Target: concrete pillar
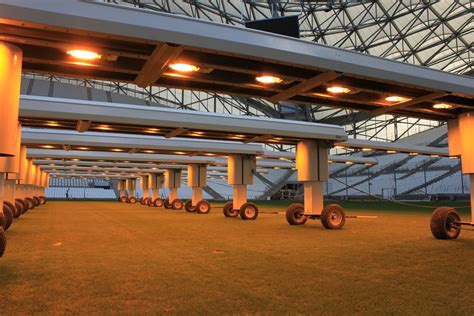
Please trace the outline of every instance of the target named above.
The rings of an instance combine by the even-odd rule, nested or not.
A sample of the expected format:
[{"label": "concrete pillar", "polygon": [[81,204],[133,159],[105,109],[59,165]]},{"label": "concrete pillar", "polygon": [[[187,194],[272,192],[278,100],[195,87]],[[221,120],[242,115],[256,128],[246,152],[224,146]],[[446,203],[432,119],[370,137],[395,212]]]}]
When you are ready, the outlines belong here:
[{"label": "concrete pillar", "polygon": [[303,140],[297,144],[296,161],[296,167],[298,174],[298,181],[304,182],[304,210],[305,214],[321,214],[323,207],[323,200],[324,196],[323,191],[323,182],[328,180],[329,174],[329,168],[328,159],[329,147],[325,142],[316,140]]},{"label": "concrete pillar", "polygon": [[228,184],[233,186],[233,209],[239,209],[243,204],[247,202],[247,185],[253,184],[253,176],[256,170],[256,156],[254,155],[232,154],[228,156]]},{"label": "concrete pillar", "polygon": [[126,195],[125,191],[126,186],[125,184],[125,180],[121,179],[119,179],[118,182],[118,188],[119,194],[119,198]]},{"label": "concrete pillar", "polygon": [[5,174],[4,195],[3,197],[5,201],[7,201],[15,205],[15,190],[16,182],[19,177],[20,165],[21,131],[21,125],[17,123],[16,130],[16,138],[15,145],[16,155],[14,156],[4,157],[0,158],[0,171]]},{"label": "concrete pillar", "polygon": [[128,178],[130,179],[126,179],[126,189],[128,192],[128,197],[135,197],[136,193],[136,179],[132,178]]},{"label": "concrete pillar", "polygon": [[188,164],[188,186],[192,188],[192,205],[195,206],[203,197],[203,192],[202,194],[203,187],[207,186],[207,166],[204,164]]},{"label": "concrete pillar", "polygon": [[182,173],[180,169],[176,169],[168,168],[170,169],[165,169],[165,187],[169,188],[170,193],[168,198],[170,203],[174,200],[179,198],[178,194],[178,190],[181,186],[181,182],[182,178],[181,177]]}]

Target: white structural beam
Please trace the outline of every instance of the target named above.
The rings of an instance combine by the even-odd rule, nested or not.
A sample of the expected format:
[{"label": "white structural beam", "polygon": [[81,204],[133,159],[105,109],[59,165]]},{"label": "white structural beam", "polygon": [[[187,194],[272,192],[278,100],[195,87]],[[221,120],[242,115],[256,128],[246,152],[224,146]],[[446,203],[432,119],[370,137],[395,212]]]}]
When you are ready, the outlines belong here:
[{"label": "white structural beam", "polygon": [[415,154],[435,156],[445,157],[449,157],[448,148],[440,148],[408,144],[394,143],[381,142],[375,141],[371,141],[355,139],[350,139],[343,142],[334,143],[336,147],[346,148],[350,148],[364,150],[376,150],[385,151],[393,153],[398,153]]},{"label": "white structural beam", "polygon": [[278,137],[286,137],[296,139],[318,139],[340,141],[347,139],[346,133],[342,127],[333,125],[255,117],[220,114],[206,112],[188,111],[157,107],[146,107],[133,105],[102,102],[22,95],[20,106],[20,118],[60,120],[67,120],[71,121],[86,120],[106,124],[117,124],[133,126],[179,128],[209,131],[225,134],[239,134],[272,135]]}]

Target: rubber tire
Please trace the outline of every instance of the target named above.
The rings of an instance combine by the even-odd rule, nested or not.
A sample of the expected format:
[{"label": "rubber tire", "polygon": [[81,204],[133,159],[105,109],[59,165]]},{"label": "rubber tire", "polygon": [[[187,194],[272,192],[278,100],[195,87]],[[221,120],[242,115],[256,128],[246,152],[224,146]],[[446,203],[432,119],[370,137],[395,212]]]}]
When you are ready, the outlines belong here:
[{"label": "rubber tire", "polygon": [[41,204],[41,200],[38,198],[40,197],[34,196],[33,199],[34,202],[36,207],[40,206]]},{"label": "rubber tire", "polygon": [[206,200],[201,200],[197,202],[195,206],[195,210],[196,210],[198,214],[209,214],[211,210],[211,206],[209,202]]},{"label": "rubber tire", "polygon": [[127,197],[126,196],[122,196],[119,198],[119,202],[124,203],[128,202],[127,201]]},{"label": "rubber tire", "polygon": [[127,200],[127,203],[131,204],[135,204],[137,201],[136,197],[132,196],[133,197],[129,197]]},{"label": "rubber tire", "polygon": [[153,205],[155,207],[163,207],[165,202],[166,201],[160,198],[156,198],[153,202],[152,206]]},{"label": "rubber tire", "polygon": [[[332,204],[323,208],[320,219],[323,226],[327,229],[340,229],[344,226],[345,222],[345,217],[346,217],[344,209],[339,205],[337,204]],[[342,218],[340,222],[341,223],[336,224],[331,221],[331,216],[334,211],[342,213],[341,214]]]},{"label": "rubber tire", "polygon": [[[253,220],[257,219],[259,211],[258,212],[258,208],[256,204],[251,202],[246,202],[248,203],[245,203],[241,206],[239,211],[241,219],[244,220]],[[245,210],[250,207],[250,208],[254,208],[254,214],[252,215],[248,215],[245,211]]]},{"label": "rubber tire", "polygon": [[165,198],[167,199],[164,199],[163,204],[164,208],[167,209],[171,209],[172,207],[172,206],[169,202],[169,198]]},{"label": "rubber tire", "polygon": [[230,202],[226,202],[223,207],[223,212],[225,217],[236,217],[239,215],[239,211],[233,209],[233,201],[228,201]]},{"label": "rubber tire", "polygon": [[39,198],[41,202],[42,206],[43,205],[47,203],[47,200],[45,196],[39,196]]},{"label": "rubber tire", "polygon": [[178,199],[174,199],[171,203],[172,209],[177,210],[182,210],[184,206],[184,202],[183,204],[182,200]]},{"label": "rubber tire", "polygon": [[18,215],[14,218],[18,218],[24,213],[23,206],[24,208],[24,204],[17,200],[15,200],[15,206],[17,211],[16,215]]},{"label": "rubber tire", "polygon": [[0,259],[4,255],[7,243],[6,236],[4,229],[1,226],[0,229]]},{"label": "rubber tire", "polygon": [[432,214],[430,222],[430,226],[433,236],[437,239],[456,239],[459,235],[461,231],[461,225],[455,225],[458,227],[454,227],[450,225],[450,229],[447,228],[448,224],[454,220],[459,221],[461,220],[459,214],[454,208],[450,207],[438,207]]},{"label": "rubber tire", "polygon": [[291,225],[303,225],[307,222],[308,218],[307,216],[301,216],[301,214],[304,214],[304,204],[294,203],[289,206],[286,211],[286,218],[287,222]]},{"label": "rubber tire", "polygon": [[13,211],[7,204],[3,204],[3,212],[5,216],[6,221],[6,225],[4,229],[6,231],[9,229],[13,222],[14,215]]},{"label": "rubber tire", "polygon": [[23,199],[16,199],[16,202],[20,202],[18,203],[22,204],[22,214],[26,213],[27,212],[29,208],[28,207],[28,203]]},{"label": "rubber tire", "polygon": [[8,205],[8,206],[12,212],[13,218],[18,218],[20,214],[19,215],[20,211],[17,209],[16,205],[15,205],[8,201],[4,201],[3,203],[7,205]]},{"label": "rubber tire", "polygon": [[145,205],[145,197],[144,199],[143,197],[139,199],[139,203],[142,205]]},{"label": "rubber tire", "polygon": [[187,200],[189,201],[185,202],[184,207],[186,211],[191,213],[196,212],[196,208],[192,206],[192,200]]},{"label": "rubber tire", "polygon": [[32,198],[26,197],[28,198],[23,199],[28,203],[28,209],[31,210],[35,208],[34,202]]},{"label": "rubber tire", "polygon": [[150,198],[148,199],[146,204],[150,207],[154,206],[153,202],[154,202],[152,198]]}]

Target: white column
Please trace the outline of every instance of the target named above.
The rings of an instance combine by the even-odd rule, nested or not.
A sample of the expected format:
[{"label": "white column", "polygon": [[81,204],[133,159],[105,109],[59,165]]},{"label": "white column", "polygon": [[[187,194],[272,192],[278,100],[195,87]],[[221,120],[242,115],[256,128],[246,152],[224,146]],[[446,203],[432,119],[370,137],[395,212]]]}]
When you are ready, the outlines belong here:
[{"label": "white column", "polygon": [[239,209],[243,204],[247,202],[247,185],[253,184],[253,176],[255,172],[256,168],[256,157],[253,155],[232,154],[228,156],[228,184],[233,185],[233,209]]}]

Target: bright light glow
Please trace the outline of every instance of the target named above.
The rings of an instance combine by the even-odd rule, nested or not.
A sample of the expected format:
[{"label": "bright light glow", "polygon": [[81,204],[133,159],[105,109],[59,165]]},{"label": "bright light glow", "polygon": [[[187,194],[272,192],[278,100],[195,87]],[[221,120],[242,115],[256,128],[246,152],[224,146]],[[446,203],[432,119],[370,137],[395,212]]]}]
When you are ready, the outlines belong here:
[{"label": "bright light glow", "polygon": [[179,152],[174,152],[175,154],[180,155],[184,155],[187,153],[183,152],[177,151]]},{"label": "bright light glow", "polygon": [[419,154],[415,152],[412,152],[408,154],[411,156],[416,156]]},{"label": "bright light glow", "polygon": [[79,161],[79,159],[77,158],[75,158],[70,160],[74,161]]},{"label": "bright light glow", "polygon": [[182,78],[190,78],[190,76],[177,73],[168,72],[164,72],[166,73],[163,73],[163,75],[171,77]]},{"label": "bright light glow", "polygon": [[453,159],[458,159],[458,157],[456,156],[451,156],[448,158]]},{"label": "bright light glow", "polygon": [[395,154],[398,152],[394,150],[387,150],[387,152],[386,150],[387,154]]},{"label": "bright light glow", "polygon": [[440,158],[440,156],[435,154],[430,155],[431,158]]},{"label": "bright light glow", "polygon": [[41,148],[50,149],[55,148],[55,146],[49,145],[44,145],[40,147],[43,147]]},{"label": "bright light glow", "polygon": [[89,150],[89,148],[87,147],[79,147],[76,149],[83,150]]},{"label": "bright light glow", "polygon": [[284,139],[280,137],[275,137],[271,140],[276,141],[281,141]]},{"label": "bright light glow", "polygon": [[333,147],[336,149],[345,149],[345,147],[340,145]]},{"label": "bright light glow", "polygon": [[66,53],[76,58],[86,60],[91,60],[100,59],[101,57],[101,55],[97,53],[92,51],[75,49],[73,50],[66,51],[68,52]]},{"label": "bright light glow", "polygon": [[260,76],[255,78],[256,80],[257,81],[261,83],[268,84],[280,83],[284,80],[280,78],[275,76],[266,75],[264,76]]},{"label": "bright light glow", "polygon": [[143,152],[152,154],[156,152],[153,150],[144,150]]},{"label": "bright light glow", "polygon": [[54,121],[49,121],[45,123],[46,126],[57,127],[61,125],[57,122],[55,121]]},{"label": "bright light glow", "polygon": [[436,103],[438,104],[434,104],[433,107],[435,109],[449,109],[453,108],[453,106],[449,104],[441,103]]},{"label": "bright light glow", "polygon": [[169,67],[170,68],[175,71],[184,72],[195,72],[199,71],[200,68],[196,66],[191,64],[181,63],[178,63],[174,64],[170,64]]},{"label": "bright light glow", "polygon": [[325,90],[331,93],[348,93],[352,91],[348,88],[337,86],[333,86],[329,87]]},{"label": "bright light glow", "polygon": [[395,103],[404,102],[411,100],[412,99],[400,96],[389,96],[385,98],[385,101],[392,102],[397,102]]},{"label": "bright light glow", "polygon": [[114,148],[110,150],[113,150],[111,151],[118,152],[122,152],[123,150],[124,149]]},{"label": "bright light glow", "polygon": [[354,163],[350,161],[346,161],[345,164],[350,165],[352,165]]},{"label": "bright light glow", "polygon": [[373,150],[370,148],[362,148],[363,153],[364,152],[368,152]]},{"label": "bright light glow", "polygon": [[97,128],[97,129],[102,130],[108,130],[106,131],[111,130],[113,129],[108,125],[99,125]]},{"label": "bright light glow", "polygon": [[149,133],[157,133],[161,130],[157,128],[149,128],[144,130],[146,131],[144,132]]}]

